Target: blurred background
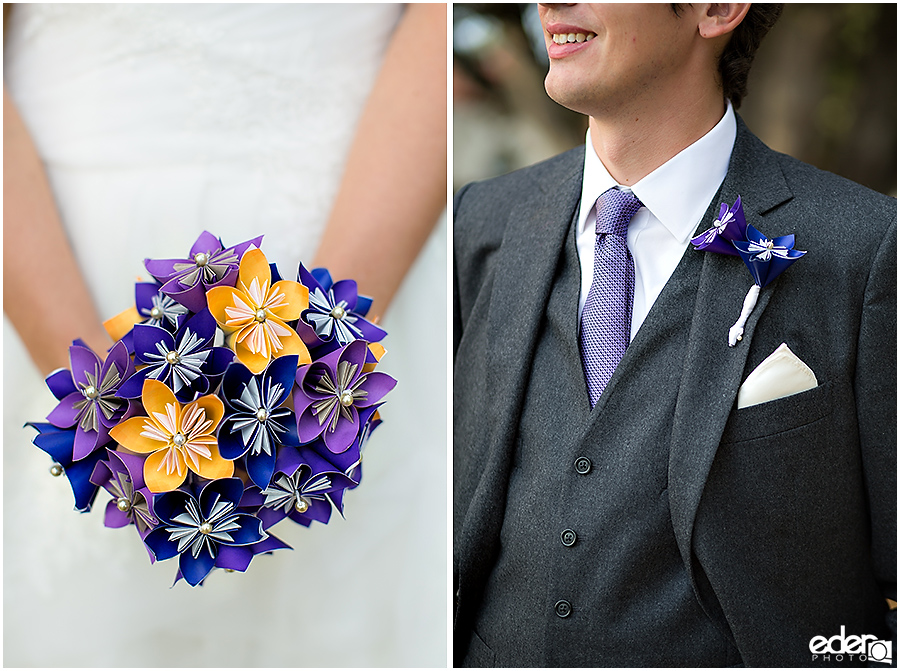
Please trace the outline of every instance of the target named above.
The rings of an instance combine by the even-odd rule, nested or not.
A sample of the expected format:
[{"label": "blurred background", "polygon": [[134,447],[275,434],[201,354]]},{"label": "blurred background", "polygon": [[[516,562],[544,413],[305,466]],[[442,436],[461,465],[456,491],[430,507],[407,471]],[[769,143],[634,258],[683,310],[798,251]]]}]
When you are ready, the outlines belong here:
[{"label": "blurred background", "polygon": [[[896,197],[897,161],[897,4],[789,4],[758,50],[749,78],[748,91],[739,112],[749,127],[771,148]],[[584,142],[587,119],[554,103],[544,92],[543,79],[549,66],[535,4],[453,4],[453,163],[454,191],[470,181],[502,174],[554,155]]]}]

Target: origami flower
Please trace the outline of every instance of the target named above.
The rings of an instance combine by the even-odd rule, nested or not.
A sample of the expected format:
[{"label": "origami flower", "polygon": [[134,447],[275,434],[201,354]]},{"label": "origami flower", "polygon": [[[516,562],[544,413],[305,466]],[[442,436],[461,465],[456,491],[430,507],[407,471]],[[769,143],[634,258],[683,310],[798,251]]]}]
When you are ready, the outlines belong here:
[{"label": "origami flower", "polygon": [[298,331],[308,346],[313,347],[323,342],[335,341],[340,347],[358,339],[375,342],[384,338],[387,333],[364,318],[372,302],[370,298],[358,294],[356,281],[350,280],[342,280],[334,283],[328,271],[323,268],[313,269],[311,273],[301,264],[299,270],[299,281],[309,289],[309,308],[303,312]]},{"label": "origami flower", "polygon": [[141,395],[145,378],[157,379],[167,384],[181,401],[189,401],[197,394],[205,394],[222,375],[234,356],[227,348],[213,346],[217,325],[208,311],[204,309],[184,323],[175,335],[160,327],[143,324],[135,325],[133,339],[136,364],[145,365],[120,388],[118,396],[129,398],[135,398]]},{"label": "origami flower", "polygon": [[726,203],[721,203],[719,215],[710,229],[692,239],[691,242],[697,251],[708,251],[732,255],[739,255],[731,241],[744,240],[747,226],[740,195],[730,209]]},{"label": "origami flower", "polygon": [[191,248],[188,258],[182,259],[156,260],[146,259],[145,266],[148,272],[163,285],[161,291],[194,312],[200,312],[206,305],[206,293],[211,287],[226,286],[234,286],[237,276],[238,265],[243,254],[252,246],[259,247],[263,236],[226,248],[220,240],[205,230]]},{"label": "origami flower", "polygon": [[164,328],[171,332],[175,332],[183,318],[190,313],[187,308],[160,292],[161,285],[157,283],[139,282],[135,284],[135,305],[104,322],[104,326],[113,341],[123,340],[130,354],[134,352],[132,335],[134,326],[138,324],[147,324]]},{"label": "origami flower", "polygon": [[263,522],[263,528],[267,529],[286,517],[290,517],[296,523],[307,526],[314,520],[325,524],[329,521],[333,504],[330,497],[356,484],[352,480],[314,452],[305,449],[302,453],[295,449],[287,449],[280,452],[275,475],[270,485],[264,488],[249,487],[241,504],[259,506],[258,516]]},{"label": "origami flower", "polygon": [[121,384],[135,372],[133,364],[124,345],[120,341],[112,348],[103,362],[84,342],[77,339],[69,349],[71,370],[61,369],[48,376],[46,382],[51,391],[60,402],[46,419],[57,428],[76,428],[72,458],[76,462],[109,442],[110,430],[124,417],[133,413],[136,409],[132,403],[116,396]]},{"label": "origami flower", "polygon": [[176,331],[182,318],[190,312],[187,308],[162,292],[160,283],[140,282],[135,284],[135,295],[136,301],[135,306],[139,315],[145,319],[143,323],[164,328],[172,332]]},{"label": "origami flower", "polygon": [[763,288],[783,272],[795,261],[806,254],[806,251],[793,250],[794,238],[792,234],[771,239],[762,234],[749,224],[746,229],[746,240],[740,241],[734,241],[733,245],[750,271],[757,285]]},{"label": "origami flower", "polygon": [[215,287],[207,293],[210,311],[226,335],[226,345],[236,353],[239,360],[254,374],[260,373],[274,357],[297,354],[301,363],[311,362],[308,350],[299,336],[287,323],[297,319],[308,304],[308,290],[297,282],[282,280],[271,284],[271,270],[264,254],[259,249],[251,249],[241,259],[237,285],[233,287]]},{"label": "origami flower", "polygon": [[143,468],[144,458],[139,456],[107,449],[107,458],[97,463],[90,478],[91,482],[106,489],[113,497],[107,504],[104,523],[107,527],[118,528],[133,524],[143,539],[157,523],[152,504],[153,495],[145,486],[143,478]]},{"label": "origami flower", "polygon": [[252,515],[239,512],[238,507],[244,491],[243,483],[237,478],[225,478],[207,483],[196,499],[192,494],[180,490],[158,495],[155,500],[155,512],[161,524],[147,535],[145,542],[160,562],[178,555],[180,573],[190,585],[197,586],[215,566],[244,571],[254,553],[248,546],[266,539],[260,520]]},{"label": "origami flower", "polygon": [[744,300],[739,318],[729,330],[728,345],[733,348],[742,338],[746,322],[755,306],[761,289],[773,280],[806,252],[793,249],[794,236],[790,235],[769,239],[746,222],[739,195],[734,205],[729,209],[725,203],[721,204],[719,217],[710,229],[691,240],[697,250],[714,252],[740,256],[750,271],[754,281]]},{"label": "origami flower", "polygon": [[385,374],[377,372],[364,372],[368,349],[366,341],[357,340],[329,354],[310,365],[301,367],[296,374],[297,386],[293,393],[295,411],[298,419],[298,433],[301,443],[307,443],[322,435],[326,446],[331,452],[338,453],[345,451],[352,445],[360,430],[359,410],[377,404],[396,384],[396,380]]},{"label": "origami flower", "polygon": [[282,405],[289,397],[297,369],[297,355],[276,358],[262,374],[255,376],[239,362],[228,367],[222,382],[222,392],[226,406],[226,416],[222,423],[218,436],[220,453],[224,458],[233,460],[246,456],[247,471],[252,481],[260,488],[268,487],[275,468],[278,445],[298,446],[296,420],[292,411]]},{"label": "origami flower", "polygon": [[234,470],[233,463],[220,456],[214,431],[224,415],[224,405],[215,395],[203,396],[182,407],[168,387],[158,380],[146,379],[143,386],[142,403],[149,416],[132,417],[112,429],[110,435],[127,449],[142,454],[149,454],[143,466],[144,481],[151,492],[158,493],[173,490],[184,482],[189,470],[204,478],[211,479],[232,477]]},{"label": "origami flower", "polygon": [[40,433],[33,439],[34,444],[51,456],[54,461],[49,472],[56,477],[65,475],[69,481],[75,498],[75,509],[81,512],[89,512],[99,488],[89,480],[96,464],[103,456],[102,451],[95,451],[78,461],[72,459],[76,431],[72,429],[60,429],[49,423],[26,423]]}]

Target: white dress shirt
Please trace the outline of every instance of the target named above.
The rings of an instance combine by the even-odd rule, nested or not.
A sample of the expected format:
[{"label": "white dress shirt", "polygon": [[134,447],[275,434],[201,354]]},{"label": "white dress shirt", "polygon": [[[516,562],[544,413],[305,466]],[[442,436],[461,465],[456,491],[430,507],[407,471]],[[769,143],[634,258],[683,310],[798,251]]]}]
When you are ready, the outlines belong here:
[{"label": "white dress shirt", "polygon": [[634,193],[644,205],[633,217],[628,227],[627,244],[634,260],[635,274],[634,304],[632,313],[631,338],[635,335],[682,257],[702,217],[725,177],[736,135],[736,119],[729,100],[724,116],[712,130],[629,188],[619,184],[611,177],[594,150],[588,129],[586,140],[582,194],[576,243],[581,267],[581,289],[579,307],[579,320],[592,282],[596,223],[595,202],[602,193],[614,187]]}]

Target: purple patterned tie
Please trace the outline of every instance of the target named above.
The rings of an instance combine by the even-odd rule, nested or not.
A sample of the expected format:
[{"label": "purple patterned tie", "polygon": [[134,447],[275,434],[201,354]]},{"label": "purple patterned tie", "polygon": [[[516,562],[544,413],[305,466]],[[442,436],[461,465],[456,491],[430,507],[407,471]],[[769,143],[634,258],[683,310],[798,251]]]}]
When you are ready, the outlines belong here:
[{"label": "purple patterned tie", "polygon": [[632,193],[613,188],[603,193],[598,199],[595,206],[597,214],[593,277],[581,318],[581,351],[591,406],[593,408],[610,380],[630,341],[635,274],[632,256],[627,246],[627,227],[634,214],[642,207],[642,203]]}]

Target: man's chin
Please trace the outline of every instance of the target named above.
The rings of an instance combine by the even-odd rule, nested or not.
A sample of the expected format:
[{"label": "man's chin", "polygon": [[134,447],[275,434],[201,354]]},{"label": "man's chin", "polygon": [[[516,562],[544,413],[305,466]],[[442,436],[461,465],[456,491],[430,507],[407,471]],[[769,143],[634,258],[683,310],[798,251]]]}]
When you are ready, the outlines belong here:
[{"label": "man's chin", "polygon": [[552,68],[545,79],[545,89],[549,97],[558,104],[578,113],[589,115],[591,107],[591,96],[585,94],[586,90],[584,86],[567,78],[554,75]]}]

